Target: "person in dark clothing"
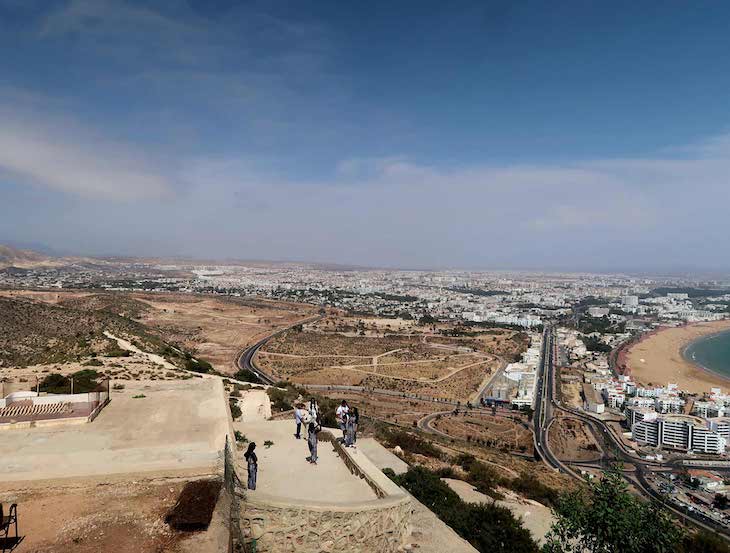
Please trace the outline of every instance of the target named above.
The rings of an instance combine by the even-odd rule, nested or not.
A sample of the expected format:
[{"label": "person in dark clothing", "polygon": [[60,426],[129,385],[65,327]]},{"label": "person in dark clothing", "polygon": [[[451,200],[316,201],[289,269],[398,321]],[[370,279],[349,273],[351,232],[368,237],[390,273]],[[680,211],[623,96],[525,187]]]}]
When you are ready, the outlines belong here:
[{"label": "person in dark clothing", "polygon": [[251,442],[248,447],[247,451],[245,452],[244,456],[247,462],[248,476],[248,481],[247,485],[248,489],[252,490],[256,490],[257,470],[258,467],[257,462],[257,457],[255,453],[256,444],[253,442]]},{"label": "person in dark clothing", "polygon": [[349,414],[345,416],[345,425],[346,429],[345,434],[345,446],[350,447],[354,444],[355,426],[355,420],[354,413]]},{"label": "person in dark clothing", "polygon": [[357,407],[354,407],[353,412],[354,424],[353,443],[356,443],[357,439],[357,434],[359,422],[359,412]]},{"label": "person in dark clothing", "polygon": [[308,459],[309,463],[316,465],[318,457],[317,449],[318,439],[317,434],[320,432],[321,428],[315,421],[309,423],[308,430],[308,445],[310,453],[310,457]]}]

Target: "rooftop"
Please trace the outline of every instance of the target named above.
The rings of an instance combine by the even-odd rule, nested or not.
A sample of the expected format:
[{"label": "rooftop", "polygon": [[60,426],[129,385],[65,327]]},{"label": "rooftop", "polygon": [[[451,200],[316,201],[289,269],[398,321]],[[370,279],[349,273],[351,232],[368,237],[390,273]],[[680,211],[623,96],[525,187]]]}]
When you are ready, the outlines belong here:
[{"label": "rooftop", "polygon": [[216,379],[193,379],[184,381],[125,382],[124,390],[112,390],[110,403],[93,422],[80,425],[3,431],[0,440],[0,472],[6,485],[11,482],[151,472],[197,474],[211,473],[216,469],[229,427],[222,383]]}]

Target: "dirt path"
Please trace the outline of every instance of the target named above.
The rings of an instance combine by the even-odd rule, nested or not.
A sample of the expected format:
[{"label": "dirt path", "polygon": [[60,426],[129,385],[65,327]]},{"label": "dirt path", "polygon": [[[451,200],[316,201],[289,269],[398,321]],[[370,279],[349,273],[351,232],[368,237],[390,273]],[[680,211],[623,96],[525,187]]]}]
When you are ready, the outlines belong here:
[{"label": "dirt path", "polygon": [[161,356],[155,354],[142,351],[130,342],[114,335],[107,331],[103,333],[109,338],[116,341],[118,343],[119,347],[125,350],[130,351],[145,357],[152,362],[161,365],[167,369],[172,370],[176,370],[180,369]]}]

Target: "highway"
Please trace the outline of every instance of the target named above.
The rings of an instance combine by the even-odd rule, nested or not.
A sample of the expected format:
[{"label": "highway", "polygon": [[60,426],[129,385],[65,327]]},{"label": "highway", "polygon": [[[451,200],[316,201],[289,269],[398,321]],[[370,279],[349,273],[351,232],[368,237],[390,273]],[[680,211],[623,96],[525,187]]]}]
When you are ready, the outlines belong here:
[{"label": "highway", "polygon": [[[584,478],[580,475],[580,468],[603,469],[618,461],[630,466],[624,469],[624,477],[646,497],[661,501],[665,507],[685,521],[730,539],[730,533],[727,528],[697,511],[691,511],[667,501],[665,497],[652,486],[647,475],[650,470],[666,470],[667,466],[650,462],[630,453],[604,421],[590,416],[579,410],[562,406],[555,398],[555,364],[556,346],[554,329],[547,325],[544,331],[541,358],[538,368],[533,426],[535,452],[548,466],[578,479]],[[601,460],[576,463],[562,461],[553,454],[549,446],[549,431],[558,410],[587,424],[596,440],[601,446],[603,456]],[[266,384],[273,385],[276,381],[254,364],[254,358],[259,349],[274,337],[300,324],[317,321],[322,316],[315,316],[281,329],[240,352],[236,360],[238,368],[250,371]],[[336,389],[384,394],[455,405],[455,402],[390,391],[348,386],[306,386],[315,389]],[[421,430],[434,432],[429,423],[440,413],[433,413],[417,423]],[[474,411],[483,410],[475,406]]]},{"label": "highway", "polygon": [[252,373],[263,383],[269,385],[274,385],[276,382],[272,377],[263,371],[254,364],[254,358],[259,349],[265,345],[270,340],[276,336],[297,326],[314,322],[322,318],[321,314],[297,322],[287,327],[281,329],[267,336],[248,348],[240,351],[236,359],[236,364],[239,369],[248,371]]},{"label": "highway", "polygon": [[[554,363],[556,351],[554,328],[546,326],[543,338],[543,344],[536,391],[535,411],[533,416],[535,451],[545,463],[559,471],[580,479],[583,477],[568,465],[573,465],[577,468],[603,469],[613,463],[619,462],[625,465],[623,475],[644,497],[656,499],[681,519],[694,525],[716,533],[726,539],[730,539],[730,532],[727,528],[697,511],[690,511],[671,502],[651,485],[648,475],[652,470],[656,471],[667,470],[667,466],[647,461],[630,452],[604,421],[588,415],[581,411],[563,406],[557,402],[554,396],[555,388],[555,376]],[[559,460],[552,453],[549,447],[549,431],[556,411],[560,411],[587,424],[603,452],[602,459],[592,462],[570,463]]]}]

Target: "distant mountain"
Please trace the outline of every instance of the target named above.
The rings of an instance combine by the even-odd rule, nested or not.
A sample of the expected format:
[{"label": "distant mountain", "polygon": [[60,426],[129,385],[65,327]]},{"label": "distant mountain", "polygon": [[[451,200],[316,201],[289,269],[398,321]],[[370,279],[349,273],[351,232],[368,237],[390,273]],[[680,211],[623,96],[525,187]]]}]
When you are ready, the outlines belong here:
[{"label": "distant mountain", "polygon": [[15,248],[10,246],[0,245],[0,268],[12,267],[21,268],[32,268],[46,265],[50,266],[57,265],[55,259],[47,255],[39,253],[35,251]]}]

